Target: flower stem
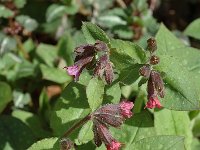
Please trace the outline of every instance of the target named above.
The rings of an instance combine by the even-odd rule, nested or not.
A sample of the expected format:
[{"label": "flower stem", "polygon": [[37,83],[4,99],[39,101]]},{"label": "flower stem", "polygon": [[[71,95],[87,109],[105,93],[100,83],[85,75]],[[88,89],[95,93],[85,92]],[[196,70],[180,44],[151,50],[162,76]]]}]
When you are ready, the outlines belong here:
[{"label": "flower stem", "polygon": [[82,125],[84,124],[91,119],[91,115],[90,114],[88,115],[82,119],[78,122],[76,123],[70,128],[66,131],[62,137],[68,137],[74,130],[78,128]]}]

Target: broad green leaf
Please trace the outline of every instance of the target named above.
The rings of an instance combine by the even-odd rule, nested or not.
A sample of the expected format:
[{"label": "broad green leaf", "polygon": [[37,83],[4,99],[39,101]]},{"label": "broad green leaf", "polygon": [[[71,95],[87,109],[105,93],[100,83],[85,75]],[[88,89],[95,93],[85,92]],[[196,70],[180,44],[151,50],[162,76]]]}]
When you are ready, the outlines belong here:
[{"label": "broad green leaf", "polygon": [[125,84],[129,85],[133,83],[140,77],[139,73],[139,69],[143,66],[139,64],[135,64],[131,66],[123,69],[124,70],[121,70],[119,77],[120,82],[124,83]]},{"label": "broad green leaf", "polygon": [[52,45],[44,44],[42,43],[41,45],[40,43],[36,50],[36,52],[39,57],[43,62],[52,67],[54,66],[54,62],[57,56],[57,51],[56,47]]},{"label": "broad green leaf", "polygon": [[[178,39],[163,25],[162,24],[156,36],[157,45],[158,49],[155,53],[159,55],[157,56],[167,55],[179,58],[180,59],[182,64],[184,65],[190,70],[198,69],[199,66],[200,68],[200,61],[199,56],[200,58],[200,52],[199,50],[185,45]],[[198,77],[200,74],[199,72]]]},{"label": "broad green leaf", "polygon": [[[64,90],[61,96],[58,100],[55,106],[54,110],[51,115],[50,123],[51,127],[53,130],[54,135],[60,136],[64,134],[68,129],[72,127],[72,125],[79,121],[80,119],[84,117],[90,113],[90,111],[86,96],[85,86],[81,85],[77,83],[71,82]],[[78,131],[81,129],[79,129],[75,131],[77,132],[73,132],[71,136],[70,135],[71,140],[76,139],[78,134]]]},{"label": "broad green leaf", "polygon": [[170,150],[185,150],[184,144],[184,138],[180,136],[169,136],[161,135],[159,136],[155,136],[142,139],[138,141],[137,141],[131,145],[129,149],[126,150]]},{"label": "broad green leaf", "polygon": [[117,49],[113,48],[110,50],[110,60],[111,60],[113,64],[116,69],[121,70],[130,66],[134,65],[136,63],[134,59],[132,59],[132,57],[124,53]]},{"label": "broad green leaf", "polygon": [[79,144],[82,144],[87,143],[87,142],[92,140],[94,136],[93,133],[92,129],[93,125],[93,122],[92,121],[88,121],[87,123],[83,125],[79,132],[78,136],[78,140]]},{"label": "broad green leaf", "polygon": [[120,129],[112,128],[113,137],[114,137],[119,141],[122,143],[126,143],[124,144],[126,145],[124,149],[127,150],[132,150],[133,148],[131,145],[135,142],[142,139],[147,137],[151,137],[155,135],[155,130],[154,130],[152,117],[150,115],[147,111],[144,111],[144,112],[132,115],[134,116],[132,117],[125,122]]},{"label": "broad green leaf", "polygon": [[0,116],[0,140],[0,149],[3,150],[14,150],[18,149],[19,150],[23,150],[27,149],[30,145],[36,141],[36,139],[29,127],[28,127],[22,122],[16,118],[9,116],[2,116],[4,115]]},{"label": "broad green leaf", "polygon": [[68,75],[65,71],[60,69],[51,67],[41,64],[40,67],[42,74],[43,79],[44,79],[58,83],[62,84],[64,83],[68,83],[72,81],[72,77]]},{"label": "broad green leaf", "polygon": [[110,43],[110,39],[109,38],[103,30],[101,29],[96,25],[92,23],[88,22],[84,22],[82,26],[82,31],[85,37],[87,42],[91,44],[93,44],[97,41],[95,40],[98,40],[102,41],[108,44]]},{"label": "broad green leaf", "polygon": [[32,145],[30,145],[32,146],[27,149],[29,150],[60,150],[58,140],[58,138],[54,137],[53,138],[49,138],[43,139],[37,142]]},{"label": "broad green leaf", "polygon": [[12,112],[12,116],[19,119],[20,120],[28,126],[32,131],[35,136],[35,137],[40,138],[44,138],[50,136],[50,133],[44,130],[43,126],[45,125],[43,124],[41,119],[36,115],[32,113],[26,111],[20,110],[15,110]]},{"label": "broad green leaf", "polygon": [[[117,51],[123,54],[127,54],[128,55],[132,58],[138,63],[145,63],[146,59],[147,59],[146,56],[145,51],[139,46],[138,45],[128,41],[125,41],[112,39],[111,42],[111,47],[117,49]],[[112,56],[112,51],[111,54]]]},{"label": "broad green leaf", "polygon": [[184,34],[185,34],[194,38],[199,39],[200,39],[199,31],[200,23],[200,18],[199,18],[195,20],[187,26],[188,27],[184,30]]},{"label": "broad green leaf", "polygon": [[72,38],[69,34],[64,34],[63,38],[62,36],[58,43],[58,52],[59,56],[63,57],[66,61],[68,66],[73,65],[73,58],[72,58],[75,46],[74,47],[74,42]]},{"label": "broad green leaf", "polygon": [[112,28],[112,32],[120,38],[123,39],[132,39],[134,34],[131,28],[126,25],[117,25]]},{"label": "broad green leaf", "polygon": [[30,38],[26,40],[23,44],[24,49],[28,52],[28,53],[33,51],[35,48],[35,44],[31,38]]},{"label": "broad green leaf", "polygon": [[17,22],[19,22],[27,31],[31,32],[35,30],[38,26],[38,24],[36,20],[34,19],[29,17],[29,16],[24,15],[20,15],[16,17]]},{"label": "broad green leaf", "polygon": [[200,148],[200,143],[199,139],[195,138],[194,137],[192,144],[192,148],[190,149],[195,150],[199,150]]},{"label": "broad green leaf", "polygon": [[0,18],[3,17],[4,18],[8,18],[13,16],[14,14],[14,12],[2,5],[0,5]]},{"label": "broad green leaf", "polygon": [[0,38],[0,46],[1,44],[0,51],[0,55],[1,55],[12,50],[16,50],[17,48],[17,44],[15,39],[11,37],[7,36],[4,36],[4,38],[3,36],[1,40]]},{"label": "broad green leaf", "polygon": [[48,23],[60,18],[65,14],[75,14],[78,10],[78,5],[73,4],[71,5],[63,5],[53,4],[49,6],[46,13],[46,19]]},{"label": "broad green leaf", "polygon": [[17,64],[16,69],[16,79],[20,79],[20,78],[32,76],[36,75],[35,72],[36,74],[35,70],[35,66],[31,63],[28,61],[24,59],[21,63]]},{"label": "broad green leaf", "polygon": [[160,57],[161,60],[158,66],[156,66],[156,69],[160,71],[165,73],[164,81],[165,85],[165,97],[162,99],[160,99],[163,106],[169,109],[178,110],[195,110],[200,108],[199,99],[199,95],[196,83],[191,78],[189,71],[183,66],[178,58],[170,57],[166,55]]},{"label": "broad green leaf", "polygon": [[92,110],[96,110],[102,103],[103,101],[104,89],[105,85],[104,85],[103,81],[97,78],[92,78],[94,79],[91,79],[86,89],[86,92],[88,100],[89,105]]},{"label": "broad green leaf", "polygon": [[183,111],[176,111],[165,109],[161,109],[163,110],[155,111],[154,114],[154,118],[155,118],[154,122],[156,131],[158,135],[176,135],[183,136],[185,137],[184,144],[187,150],[190,150],[191,148],[192,139],[193,137],[192,132],[190,129],[190,120],[187,112]]},{"label": "broad green leaf", "polygon": [[115,104],[119,103],[121,96],[121,91],[120,86],[118,82],[114,82],[110,85],[106,85],[105,88],[105,92],[103,100],[104,105],[105,104],[109,103],[113,103]]},{"label": "broad green leaf", "polygon": [[1,90],[0,95],[0,114],[11,100],[12,98],[12,91],[10,85],[5,82],[1,82],[0,80],[0,92]]},{"label": "broad green leaf", "polygon": [[14,0],[14,4],[15,4],[17,8],[23,8],[27,1],[28,0]]}]

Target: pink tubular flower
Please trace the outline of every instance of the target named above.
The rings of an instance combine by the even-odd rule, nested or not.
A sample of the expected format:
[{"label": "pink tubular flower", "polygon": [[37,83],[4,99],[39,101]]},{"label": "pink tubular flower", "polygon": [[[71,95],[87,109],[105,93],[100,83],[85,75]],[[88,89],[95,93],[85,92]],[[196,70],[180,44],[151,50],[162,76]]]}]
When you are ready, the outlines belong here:
[{"label": "pink tubular flower", "polygon": [[106,146],[107,148],[107,150],[119,150],[121,146],[121,143],[120,143],[116,141],[112,141],[111,144]]},{"label": "pink tubular flower", "polygon": [[134,105],[133,102],[127,101],[122,101],[120,104],[121,115],[122,115],[127,118],[130,118],[132,115],[131,109],[132,109]]},{"label": "pink tubular flower", "polygon": [[154,96],[150,97],[145,107],[146,108],[151,108],[149,109],[156,108],[161,108],[162,107],[160,103],[160,102],[156,96],[152,97]]},{"label": "pink tubular flower", "polygon": [[66,68],[69,75],[71,75],[75,77],[75,81],[77,81],[80,75],[80,70],[78,66],[76,65],[72,66],[66,67],[63,68]]}]

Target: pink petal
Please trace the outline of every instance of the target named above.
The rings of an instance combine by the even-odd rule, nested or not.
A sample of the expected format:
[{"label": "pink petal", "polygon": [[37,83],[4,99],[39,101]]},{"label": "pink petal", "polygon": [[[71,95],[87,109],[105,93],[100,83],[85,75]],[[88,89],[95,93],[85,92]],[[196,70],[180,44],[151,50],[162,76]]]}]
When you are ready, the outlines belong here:
[{"label": "pink petal", "polygon": [[127,101],[123,101],[120,103],[120,107],[121,113],[124,117],[130,118],[132,115],[131,109],[132,109],[134,105],[133,102]]},{"label": "pink petal", "polygon": [[63,68],[66,68],[69,75],[71,75],[75,77],[75,81],[77,81],[80,75],[80,70],[78,66],[76,65],[72,66],[66,67]]},{"label": "pink petal", "polygon": [[151,108],[149,109],[157,108],[161,108],[162,107],[160,102],[157,97],[152,97],[154,96],[150,97],[150,98],[147,103],[145,107],[146,108]]},{"label": "pink petal", "polygon": [[111,144],[106,146],[107,148],[107,150],[119,150],[121,146],[121,143],[120,143],[116,141],[112,141]]}]

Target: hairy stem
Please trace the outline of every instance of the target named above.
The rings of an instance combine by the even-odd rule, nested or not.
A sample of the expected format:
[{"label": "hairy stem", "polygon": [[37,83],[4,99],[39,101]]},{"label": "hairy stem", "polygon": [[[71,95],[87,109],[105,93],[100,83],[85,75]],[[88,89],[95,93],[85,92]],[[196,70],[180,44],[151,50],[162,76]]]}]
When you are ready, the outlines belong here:
[{"label": "hairy stem", "polygon": [[88,115],[82,119],[78,122],[74,124],[71,128],[66,131],[62,137],[68,137],[71,133],[82,125],[84,124],[91,119],[91,115],[90,114]]}]

